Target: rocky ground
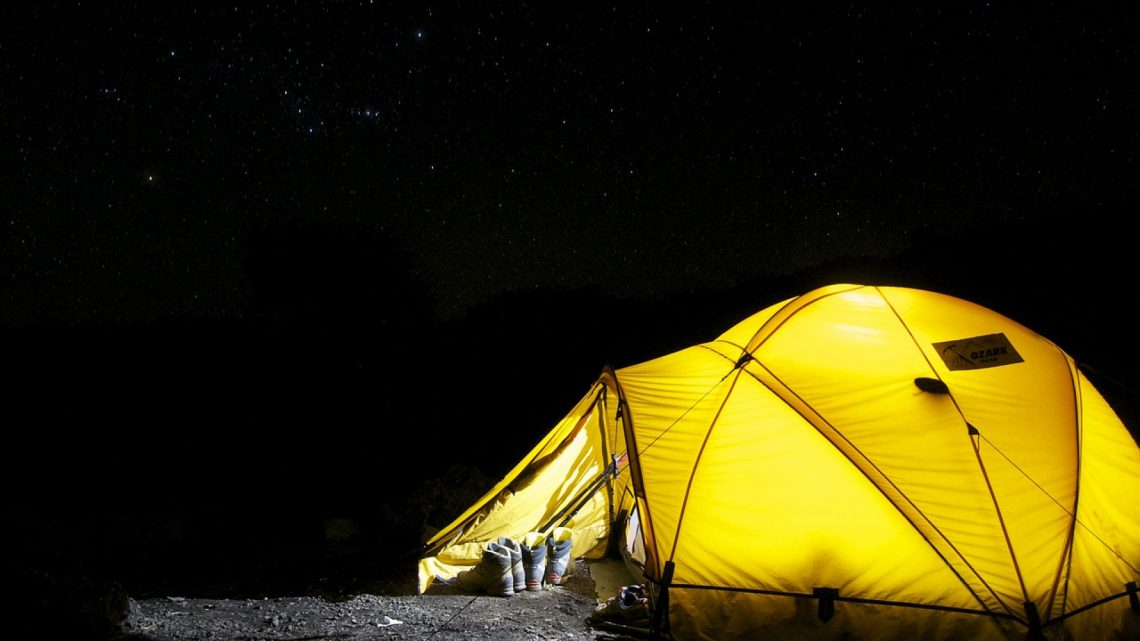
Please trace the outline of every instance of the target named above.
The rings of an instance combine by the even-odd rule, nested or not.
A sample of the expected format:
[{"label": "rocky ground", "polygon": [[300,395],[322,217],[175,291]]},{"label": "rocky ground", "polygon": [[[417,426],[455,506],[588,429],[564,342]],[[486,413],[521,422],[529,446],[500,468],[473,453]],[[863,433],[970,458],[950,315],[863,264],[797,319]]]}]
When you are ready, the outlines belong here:
[{"label": "rocky ground", "polygon": [[0,567],[17,597],[11,600],[12,639],[66,638],[88,641],[183,641],[211,639],[225,641],[291,641],[333,639],[468,639],[476,641],[580,640],[619,636],[620,630],[591,627],[586,620],[600,602],[628,579],[628,571],[618,578],[604,570],[613,562],[580,563],[563,584],[507,597],[473,596],[438,583],[422,596],[415,589],[417,551],[403,538],[371,536],[370,532],[391,532],[390,524],[405,518],[402,511],[375,526],[336,518],[320,522],[298,517],[298,524],[272,522],[273,529],[253,527],[254,518],[216,519],[218,532],[202,530],[206,519],[134,518],[119,526],[104,516],[89,523],[68,510],[58,519],[33,510],[0,509],[0,530],[10,534]]},{"label": "rocky ground", "polygon": [[250,640],[279,641],[373,639],[415,639],[483,641],[576,641],[620,638],[632,631],[591,626],[586,620],[600,602],[589,565],[583,565],[560,586],[545,586],[542,591],[521,593],[509,598],[463,594],[449,587],[435,587],[422,595],[395,595],[361,594],[338,600],[307,596],[252,599],[200,599],[175,596],[130,600],[130,613],[125,624],[125,640],[149,641]]},{"label": "rocky ground", "polygon": [[[328,511],[349,512],[351,518],[329,517],[311,507],[330,503],[324,493],[303,494],[273,485],[249,492],[210,488],[157,488],[147,483],[127,494],[98,494],[92,490],[67,500],[11,501],[0,512],[4,554],[0,556],[0,574],[17,595],[6,603],[11,609],[13,639],[67,638],[86,641],[279,640],[357,639],[459,639],[488,640],[595,639],[631,631],[591,628],[586,619],[601,600],[598,593],[612,594],[616,580],[599,572],[606,564],[587,563],[563,585],[507,598],[464,595],[442,585],[418,596],[414,586],[424,522],[446,522],[490,482],[463,469],[369,503],[343,489],[334,496],[346,497]],[[95,482],[68,487],[81,489],[101,487]]]}]

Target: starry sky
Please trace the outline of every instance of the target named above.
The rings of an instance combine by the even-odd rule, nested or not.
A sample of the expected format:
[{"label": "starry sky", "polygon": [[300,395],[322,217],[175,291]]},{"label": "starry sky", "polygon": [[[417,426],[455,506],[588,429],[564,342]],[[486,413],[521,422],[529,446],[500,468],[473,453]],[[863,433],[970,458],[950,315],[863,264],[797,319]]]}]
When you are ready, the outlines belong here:
[{"label": "starry sky", "polygon": [[768,3],[684,3],[684,9],[662,9],[660,3],[335,2],[260,3],[29,3],[1,10],[0,55],[4,209],[0,237],[0,313],[6,325],[194,319],[239,319],[249,314],[256,287],[250,257],[259,239],[285,229],[358,243],[356,250],[391,256],[376,269],[402,269],[423,289],[440,318],[462,317],[473,305],[504,292],[593,286],[615,296],[664,296],[725,288],[768,274],[788,274],[831,259],[888,259],[933,234],[982,239],[996,225],[1025,235],[1065,235],[1072,225],[1111,237],[1134,199],[1137,170],[1137,24],[1113,11],[1047,3],[1028,12],[1005,2],[964,2],[902,7]]}]

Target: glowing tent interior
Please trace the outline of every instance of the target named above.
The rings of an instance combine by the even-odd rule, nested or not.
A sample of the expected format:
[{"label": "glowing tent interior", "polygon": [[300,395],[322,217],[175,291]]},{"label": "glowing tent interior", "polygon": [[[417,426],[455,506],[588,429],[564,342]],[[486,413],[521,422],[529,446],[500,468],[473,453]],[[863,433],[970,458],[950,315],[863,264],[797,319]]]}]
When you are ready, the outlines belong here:
[{"label": "glowing tent interior", "polygon": [[653,634],[681,639],[1137,639],[1140,621],[1136,587],[1140,574],[1140,447],[1105,400],[1061,347],[995,311],[958,298],[919,289],[837,283],[773,305],[740,322],[712,341],[622,369],[606,369],[577,404],[494,488],[425,544],[420,561],[419,590],[476,564],[487,541],[565,526],[574,530],[574,556],[588,559],[619,552],[653,589]]}]

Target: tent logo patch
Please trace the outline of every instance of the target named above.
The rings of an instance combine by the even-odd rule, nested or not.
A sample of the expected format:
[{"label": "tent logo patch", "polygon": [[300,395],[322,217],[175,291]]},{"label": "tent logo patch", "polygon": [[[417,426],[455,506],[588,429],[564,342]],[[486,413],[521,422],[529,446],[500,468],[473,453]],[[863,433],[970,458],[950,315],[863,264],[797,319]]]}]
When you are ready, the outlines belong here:
[{"label": "tent logo patch", "polygon": [[987,368],[1025,362],[1003,333],[993,334],[936,343],[932,344],[949,370],[967,370]]}]

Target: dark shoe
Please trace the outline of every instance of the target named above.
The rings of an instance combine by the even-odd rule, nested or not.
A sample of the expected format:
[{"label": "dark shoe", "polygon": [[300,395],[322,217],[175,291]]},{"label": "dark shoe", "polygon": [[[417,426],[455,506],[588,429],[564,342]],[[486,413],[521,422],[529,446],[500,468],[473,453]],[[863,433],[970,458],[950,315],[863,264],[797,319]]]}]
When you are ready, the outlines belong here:
[{"label": "dark shoe", "polygon": [[604,603],[598,606],[588,618],[588,622],[595,625],[606,622],[615,623],[626,626],[637,627],[647,627],[650,622],[649,600],[644,584],[638,585],[624,586],[620,589],[618,595],[609,599]]}]

